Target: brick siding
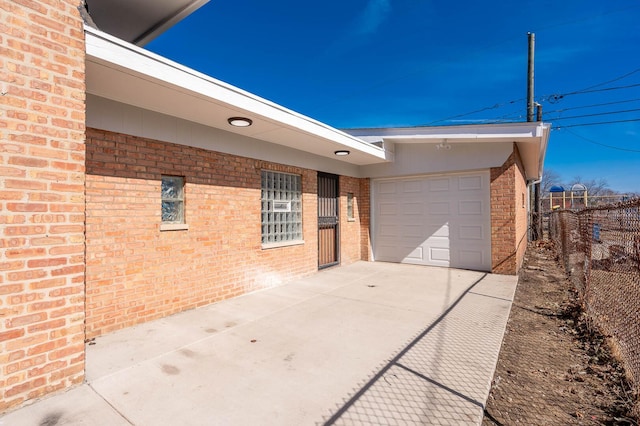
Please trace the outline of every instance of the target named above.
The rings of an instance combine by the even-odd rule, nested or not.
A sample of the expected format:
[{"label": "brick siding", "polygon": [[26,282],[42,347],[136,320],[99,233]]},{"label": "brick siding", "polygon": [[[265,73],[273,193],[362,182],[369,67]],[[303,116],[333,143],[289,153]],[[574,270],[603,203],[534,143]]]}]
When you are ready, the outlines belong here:
[{"label": "brick siding", "polygon": [[528,189],[525,176],[524,166],[517,148],[514,149],[516,162],[515,177],[516,217],[516,231],[515,235],[516,243],[516,267],[514,273],[518,273],[523,264],[528,242],[528,220],[527,197]]},{"label": "brick siding", "polygon": [[0,413],[29,400],[83,381],[84,375],[84,129],[85,124],[84,34],[76,0],[37,1],[27,0],[0,0],[0,307]]},{"label": "brick siding", "polygon": [[[348,264],[358,260],[367,259],[367,256],[363,256],[363,252],[368,253],[368,247],[362,247],[362,241],[361,234],[363,231],[362,227],[366,225],[368,233],[369,192],[362,185],[363,180],[368,182],[368,179],[364,179],[342,176],[340,178],[340,192],[341,196],[340,209],[341,262],[343,264]],[[353,219],[349,220],[347,216],[347,193],[353,194]]]},{"label": "brick siding", "polygon": [[492,272],[503,274],[517,274],[523,261],[526,248],[527,232],[526,185],[523,166],[515,143],[513,152],[501,167],[491,168],[490,172],[491,212],[491,236]]},{"label": "brick siding", "polygon": [[365,179],[360,179],[360,198],[358,199],[359,207],[358,216],[360,223],[360,240],[361,260],[372,261],[371,243],[370,234],[371,231],[370,226],[371,205],[370,190],[371,180],[367,178]]},{"label": "brick siding", "polygon": [[[87,129],[87,169],[86,186],[87,208],[86,230],[87,248],[87,337],[91,337],[260,289],[280,284],[317,271],[317,172],[196,148],[93,129]],[[304,244],[266,249],[261,247],[260,189],[262,168],[301,175],[303,190],[303,232]],[[161,219],[160,179],[163,174],[185,176],[185,214],[189,230],[160,231]],[[342,264],[349,263],[360,259],[360,220],[348,224],[345,218],[342,223]],[[343,212],[346,216],[346,192],[360,193],[358,179],[342,177]]]}]

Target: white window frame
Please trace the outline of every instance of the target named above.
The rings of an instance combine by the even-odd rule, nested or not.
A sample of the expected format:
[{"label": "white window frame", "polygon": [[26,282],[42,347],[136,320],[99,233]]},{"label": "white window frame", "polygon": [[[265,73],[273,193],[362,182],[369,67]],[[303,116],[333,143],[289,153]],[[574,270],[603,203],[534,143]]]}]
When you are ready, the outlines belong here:
[{"label": "white window frame", "polygon": [[[163,175],[162,174],[161,179],[160,199],[161,198],[161,220],[160,231],[187,230],[189,226],[186,224],[185,191],[185,176]],[[181,216],[176,220],[165,220],[164,215],[164,203],[166,202],[177,203],[181,205]],[[165,180],[173,180],[179,182],[181,186],[179,193],[174,197],[166,197],[163,192],[162,189]]]},{"label": "white window frame", "polygon": [[347,196],[347,220],[350,221],[355,221],[355,212],[354,197],[354,193],[348,191]]}]

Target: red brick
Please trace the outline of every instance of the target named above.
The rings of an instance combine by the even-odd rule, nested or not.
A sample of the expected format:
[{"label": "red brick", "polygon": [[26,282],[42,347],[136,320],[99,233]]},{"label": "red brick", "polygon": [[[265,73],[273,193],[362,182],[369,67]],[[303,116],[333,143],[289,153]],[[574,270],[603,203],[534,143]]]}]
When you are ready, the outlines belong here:
[{"label": "red brick", "polygon": [[10,167],[0,166],[0,176],[7,177],[26,177],[26,170],[20,167]]},{"label": "red brick", "polygon": [[24,281],[44,278],[47,276],[47,272],[43,270],[39,269],[28,270],[15,272],[8,272],[7,277],[8,281]]},{"label": "red brick", "polygon": [[[80,354],[84,352],[84,341],[82,344],[71,346],[66,346],[60,349],[54,351],[49,354],[49,360],[55,360],[68,357],[76,354]],[[72,375],[81,372],[76,369],[78,368],[83,368],[82,366],[74,367]]]},{"label": "red brick", "polygon": [[23,327],[27,325],[46,320],[47,318],[47,314],[42,312],[36,313],[18,317],[11,318],[6,320],[7,327],[10,328]]},{"label": "red brick", "polygon": [[68,260],[65,256],[60,258],[54,258],[36,259],[32,259],[27,261],[27,266],[30,268],[41,268],[55,266],[66,265]]},{"label": "red brick", "polygon": [[41,204],[35,203],[7,203],[6,207],[8,211],[21,212],[44,212],[48,211],[48,205],[40,203]]},{"label": "red brick", "polygon": [[63,286],[67,284],[65,277],[56,278],[34,282],[29,284],[29,288],[33,290],[37,290],[42,289]]},{"label": "red brick", "polygon": [[4,229],[4,234],[8,236],[27,235],[34,235],[43,234],[46,232],[46,228],[43,226],[9,226]]},{"label": "red brick", "polygon": [[29,333],[33,333],[64,327],[67,321],[63,318],[58,319],[46,322],[43,322],[31,325],[27,329]]},{"label": "red brick", "polygon": [[28,377],[30,378],[44,375],[52,372],[58,370],[65,368],[67,366],[67,362],[63,361],[55,361],[38,368],[34,368],[28,371]]},{"label": "red brick", "polygon": [[0,342],[24,336],[26,330],[22,329],[15,329],[13,330],[6,331],[4,332],[0,332]]},{"label": "red brick", "polygon": [[5,253],[7,258],[21,258],[38,257],[42,256],[46,254],[46,250],[42,248],[32,248],[28,249],[7,249]]},{"label": "red brick", "polygon": [[1,285],[0,288],[0,295],[12,294],[17,293],[24,291],[24,285],[22,284],[10,284],[8,285]]},{"label": "red brick", "polygon": [[[0,271],[9,271],[22,269],[24,266],[24,261],[11,261],[9,262],[0,262]],[[2,290],[0,290],[0,294],[2,294]]]}]

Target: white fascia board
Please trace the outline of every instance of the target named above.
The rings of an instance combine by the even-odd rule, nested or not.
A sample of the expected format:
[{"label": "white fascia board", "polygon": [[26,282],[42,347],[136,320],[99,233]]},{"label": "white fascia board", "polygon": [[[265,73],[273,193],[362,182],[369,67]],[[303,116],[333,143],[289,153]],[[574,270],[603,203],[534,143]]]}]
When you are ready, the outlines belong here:
[{"label": "white fascia board", "polygon": [[542,174],[551,125],[547,123],[536,122],[518,123],[426,127],[388,128],[349,129],[348,132],[365,140],[372,141],[382,140],[385,147],[390,143],[403,144],[431,144],[439,143],[445,140],[450,144],[461,143],[502,143],[517,144],[519,148],[525,170],[526,178],[532,180],[539,179]]},{"label": "white fascia board", "polygon": [[457,140],[464,141],[483,140],[487,139],[511,141],[524,138],[540,137],[541,128],[540,123],[528,123],[488,124],[478,125],[439,126],[429,127],[382,128],[352,129],[345,130],[350,134],[365,139],[378,138],[395,141],[399,143],[415,143],[435,141],[446,139],[452,142]]},{"label": "white fascia board", "polygon": [[550,135],[552,124],[550,123],[540,123],[539,130],[540,128],[540,137],[541,139],[539,157],[539,166],[537,175],[536,179],[539,180],[542,178],[546,154]]},{"label": "white fascia board", "polygon": [[218,80],[95,29],[85,26],[87,60],[92,60],[116,69],[156,82],[169,89],[198,95],[212,102],[222,104],[236,110],[241,114],[247,114],[260,117],[279,126],[292,128],[324,139],[329,143],[342,145],[346,149],[359,151],[372,156],[381,161],[387,161],[387,155],[383,149],[344,132]]}]

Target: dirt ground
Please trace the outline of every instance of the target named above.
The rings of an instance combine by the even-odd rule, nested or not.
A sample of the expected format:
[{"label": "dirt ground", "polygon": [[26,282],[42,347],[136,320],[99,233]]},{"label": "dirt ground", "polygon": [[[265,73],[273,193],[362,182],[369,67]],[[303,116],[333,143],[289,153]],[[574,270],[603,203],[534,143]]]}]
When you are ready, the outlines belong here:
[{"label": "dirt ground", "polygon": [[621,367],[613,358],[604,338],[594,329],[580,312],[577,295],[559,265],[550,243],[530,244],[520,278],[485,412],[483,426],[506,425],[638,425],[629,413],[634,399]]}]

